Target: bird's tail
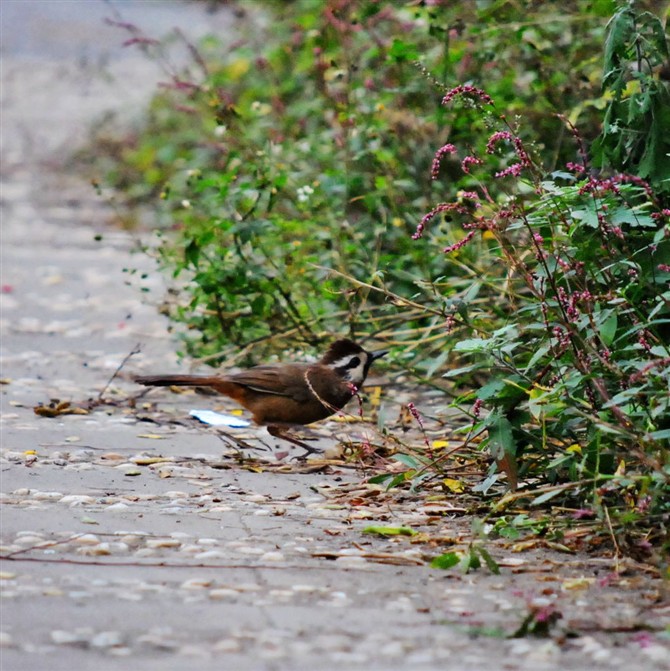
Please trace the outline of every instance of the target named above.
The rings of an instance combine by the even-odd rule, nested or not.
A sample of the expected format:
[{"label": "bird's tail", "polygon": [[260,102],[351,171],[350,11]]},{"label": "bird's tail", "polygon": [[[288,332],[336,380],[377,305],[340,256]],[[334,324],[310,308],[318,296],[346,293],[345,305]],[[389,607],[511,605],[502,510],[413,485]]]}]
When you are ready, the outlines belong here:
[{"label": "bird's tail", "polygon": [[176,375],[157,375],[139,376],[134,378],[135,382],[147,386],[192,386],[211,387],[224,394],[229,393],[228,387],[231,385],[225,378],[214,376],[203,376],[174,374]]}]

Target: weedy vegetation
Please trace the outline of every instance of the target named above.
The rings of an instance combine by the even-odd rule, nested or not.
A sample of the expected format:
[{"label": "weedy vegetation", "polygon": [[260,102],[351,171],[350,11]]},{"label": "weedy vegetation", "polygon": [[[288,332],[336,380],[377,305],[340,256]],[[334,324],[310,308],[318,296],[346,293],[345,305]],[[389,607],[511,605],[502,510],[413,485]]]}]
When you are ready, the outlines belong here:
[{"label": "weedy vegetation", "polygon": [[[664,18],[635,3],[593,2],[541,3],[529,10],[526,3],[509,2],[478,9],[468,3],[394,3],[302,0],[277,10],[275,3],[239,3],[239,40],[212,37],[189,47],[194,58],[189,68],[174,71],[151,103],[144,126],[122,139],[103,128],[98,131],[95,168],[103,186],[127,194],[120,213],[128,220],[139,203],[160,203],[155,243],[145,249],[175,281],[163,308],[178,327],[184,354],[212,364],[268,355],[289,342],[308,348],[334,333],[376,338],[394,348],[394,366],[443,393],[444,402],[464,419],[449,438],[457,449],[430,450],[421,445],[398,447],[372,481],[388,487],[441,488],[451,496],[475,495],[487,501],[486,533],[516,539],[532,533],[560,546],[607,543],[617,552],[657,558],[668,549],[670,458],[670,56]],[[479,540],[464,554],[449,553],[435,560],[439,566],[495,564]],[[133,45],[162,60],[165,48],[138,29],[116,20]],[[454,474],[453,465],[472,456],[485,470],[468,482]],[[385,472],[388,461],[405,467]]]}]

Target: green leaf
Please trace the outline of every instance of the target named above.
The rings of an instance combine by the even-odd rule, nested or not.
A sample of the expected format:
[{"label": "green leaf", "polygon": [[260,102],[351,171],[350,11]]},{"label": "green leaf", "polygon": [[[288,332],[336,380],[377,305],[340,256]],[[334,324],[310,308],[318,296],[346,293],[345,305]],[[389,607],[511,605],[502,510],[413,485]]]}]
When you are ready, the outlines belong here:
[{"label": "green leaf", "polygon": [[390,473],[384,473],[382,474],[378,475],[368,478],[367,482],[371,484],[382,484],[388,480],[394,477],[394,474]]},{"label": "green leaf", "polygon": [[600,337],[605,345],[609,347],[614,341],[618,325],[618,317],[616,312],[612,311],[611,314],[600,323],[598,328]]},{"label": "green leaf", "polygon": [[531,501],[531,505],[539,505],[548,501],[560,494],[563,493],[563,490],[559,488],[546,492],[537,497]]},{"label": "green leaf", "polygon": [[422,465],[417,459],[409,455],[400,453],[393,455],[394,459],[413,469],[419,469]]},{"label": "green leaf", "polygon": [[577,221],[590,228],[597,229],[599,224],[597,211],[593,207],[589,207],[584,210],[573,210],[571,213],[572,218]]},{"label": "green leaf", "polygon": [[447,378],[455,377],[479,370],[482,366],[481,362],[469,366],[461,367],[454,369],[448,371],[441,376]]},{"label": "green leaf", "polygon": [[500,575],[500,567],[490,554],[486,548],[480,546],[476,549],[484,560],[487,566],[492,573],[496,575]]},{"label": "green leaf", "polygon": [[455,552],[450,552],[438,556],[432,559],[430,566],[434,568],[446,570],[458,565],[463,557],[460,554]]},{"label": "green leaf", "polygon": [[472,570],[478,570],[481,566],[481,562],[476,550],[477,549],[471,548],[468,552],[463,555],[459,563],[459,567],[463,573],[468,573]]},{"label": "green leaf", "polygon": [[454,347],[452,351],[474,353],[491,351],[494,343],[492,339],[472,338],[474,339],[467,339],[459,341]]},{"label": "green leaf", "polygon": [[507,410],[519,404],[520,400],[526,396],[526,391],[525,386],[529,383],[520,376],[514,375],[508,378],[495,380],[481,387],[476,393],[476,397],[484,401],[488,401],[497,407]]},{"label": "green leaf", "polygon": [[614,225],[619,226],[622,224],[628,224],[632,227],[646,227],[655,228],[657,224],[651,217],[645,213],[636,210],[632,208],[622,206],[616,209],[610,216],[610,222]]},{"label": "green leaf", "polygon": [[545,343],[537,348],[533,355],[526,366],[524,372],[529,373],[527,372],[531,371],[536,364],[547,355],[551,348],[549,343]]},{"label": "green leaf", "polygon": [[536,419],[543,420],[547,417],[554,417],[565,409],[565,403],[559,400],[553,389],[547,390],[539,387],[535,387],[529,391],[528,408],[532,416]]},{"label": "green leaf", "polygon": [[423,363],[429,364],[426,368],[425,374],[428,379],[432,378],[435,372],[439,369],[443,367],[445,363],[448,359],[450,355],[449,351],[445,349],[440,355],[436,357],[430,362],[428,360]]},{"label": "green leaf", "polygon": [[389,50],[389,55],[397,61],[413,61],[419,59],[419,54],[415,45],[408,43],[396,38],[394,39],[391,47]]},{"label": "green leaf", "polygon": [[418,532],[408,527],[396,527],[374,526],[370,526],[363,529],[362,533],[383,536],[385,537],[390,536],[415,536]]},{"label": "green leaf", "polygon": [[395,487],[408,481],[415,475],[416,471],[410,470],[397,475],[390,481],[386,487],[387,491]]},{"label": "green leaf", "polygon": [[472,491],[476,492],[480,492],[486,495],[489,489],[497,482],[500,477],[500,473],[494,472],[487,476],[485,480],[477,484],[472,487]]},{"label": "green leaf", "polygon": [[191,239],[186,245],[184,251],[184,256],[187,263],[197,267],[200,253],[200,247],[199,242],[195,239]]},{"label": "green leaf", "polygon": [[492,412],[487,419],[486,423],[488,430],[488,448],[491,455],[494,459],[501,459],[507,454],[513,456],[516,454],[516,444],[513,435],[511,422],[506,417],[501,415],[497,412]]},{"label": "green leaf", "polygon": [[616,76],[622,59],[625,59],[629,43],[635,29],[635,18],[633,10],[629,7],[624,7],[615,14],[607,25],[607,36],[605,44],[605,51],[603,67],[604,71],[603,88],[611,85],[612,78]]}]

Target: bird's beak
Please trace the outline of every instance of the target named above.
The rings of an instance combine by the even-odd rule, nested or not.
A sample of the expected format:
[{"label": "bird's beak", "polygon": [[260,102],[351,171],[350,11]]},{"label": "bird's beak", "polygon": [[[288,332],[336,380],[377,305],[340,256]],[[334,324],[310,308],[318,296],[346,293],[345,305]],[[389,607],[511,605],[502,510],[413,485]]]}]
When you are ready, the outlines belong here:
[{"label": "bird's beak", "polygon": [[388,354],[388,350],[381,350],[383,351],[379,351],[370,353],[371,355],[371,360],[374,361]]}]

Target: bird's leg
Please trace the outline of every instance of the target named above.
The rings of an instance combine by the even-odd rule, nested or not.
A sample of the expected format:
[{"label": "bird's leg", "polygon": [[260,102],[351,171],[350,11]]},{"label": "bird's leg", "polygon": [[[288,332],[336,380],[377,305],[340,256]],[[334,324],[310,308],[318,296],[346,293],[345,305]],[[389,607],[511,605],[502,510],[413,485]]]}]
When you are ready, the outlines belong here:
[{"label": "bird's leg", "polygon": [[267,429],[270,434],[275,437],[286,440],[304,449],[305,451],[303,458],[310,454],[318,453],[319,450],[310,446],[303,442],[289,435],[286,428],[278,425],[268,425]]},{"label": "bird's leg", "polygon": [[215,433],[225,443],[230,444],[238,452],[242,449],[246,449],[252,451],[256,450],[265,451],[269,451],[271,448],[264,441],[260,440],[262,444],[261,446],[253,445],[236,436],[232,435],[225,431],[220,430]]}]

